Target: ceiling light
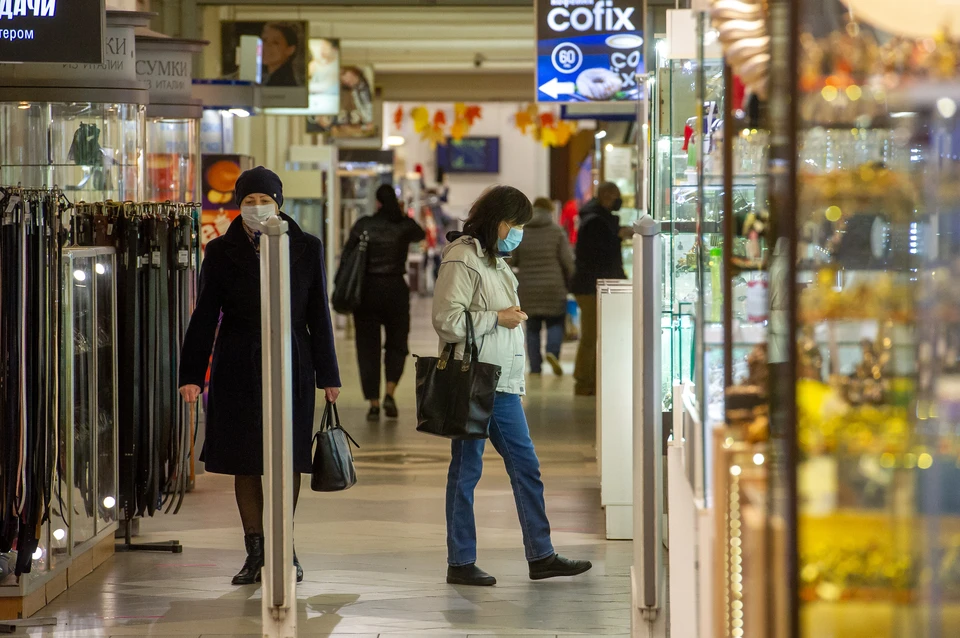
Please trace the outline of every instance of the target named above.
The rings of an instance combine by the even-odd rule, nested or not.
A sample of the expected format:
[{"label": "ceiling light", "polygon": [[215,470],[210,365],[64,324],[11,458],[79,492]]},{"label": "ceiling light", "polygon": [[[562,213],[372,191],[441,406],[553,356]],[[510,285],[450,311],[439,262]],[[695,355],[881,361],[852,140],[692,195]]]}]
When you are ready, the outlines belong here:
[{"label": "ceiling light", "polygon": [[401,146],[405,144],[405,137],[398,135],[391,135],[386,137],[386,142],[387,146],[392,147],[397,147]]},{"label": "ceiling light", "polygon": [[595,135],[595,139],[602,139],[606,137],[607,136],[607,132],[603,130],[596,132]]}]

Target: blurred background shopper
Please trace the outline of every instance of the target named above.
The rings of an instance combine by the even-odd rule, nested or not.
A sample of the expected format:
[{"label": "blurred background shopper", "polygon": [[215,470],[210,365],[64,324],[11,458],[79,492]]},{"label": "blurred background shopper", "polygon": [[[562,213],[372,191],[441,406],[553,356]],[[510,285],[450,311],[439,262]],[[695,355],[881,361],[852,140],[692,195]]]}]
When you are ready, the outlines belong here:
[{"label": "blurred background shopper", "polygon": [[[532,205],[523,192],[508,186],[497,186],[484,193],[473,205],[462,233],[452,233],[439,272],[433,304],[433,323],[442,344],[466,342],[466,313],[470,312],[480,346],[479,361],[501,366],[501,370],[490,427],[490,440],[503,459],[511,481],[521,525],[530,578],[535,580],[580,574],[592,568],[590,562],[565,559],[554,552],[545,505],[539,462],[530,435],[521,397],[525,392],[524,336],[519,324],[528,318],[520,307],[516,292],[517,279],[500,255],[515,250],[523,238],[523,228],[533,217]],[[474,492],[482,472],[485,440],[454,440],[447,482],[446,505],[448,555],[447,582],[451,584],[483,586],[495,585],[496,579],[476,566],[477,550]]]},{"label": "blurred background shopper", "polygon": [[524,226],[524,240],[512,253],[511,266],[516,269],[521,306],[528,317],[526,324],[527,348],[531,373],[540,374],[544,357],[542,353],[542,330],[546,327],[546,361],[557,376],[564,374],[559,362],[561,346],[564,341],[568,284],[574,272],[574,258],[566,233],[554,220],[552,203],[549,199],[540,197],[535,201],[533,218]]},{"label": "blurred background shopper", "polygon": [[[327,401],[335,401],[339,395],[340,379],[326,289],[322,241],[302,231],[292,219],[278,210],[283,202],[281,179],[271,171],[260,166],[240,174],[234,191],[242,213],[231,224],[226,234],[207,243],[201,270],[198,299],[183,342],[179,373],[180,393],[189,404],[198,400],[213,349],[206,422],[206,437],[201,456],[208,472],[235,475],[235,493],[245,536],[247,558],[240,572],[231,580],[235,586],[258,582],[264,561],[263,504],[263,464],[260,278],[260,225],[277,214],[289,225],[291,323],[293,336],[293,418],[294,508],[298,500],[302,473],[312,472],[311,453],[317,387],[324,389]],[[303,571],[295,554],[298,583],[303,579]]]},{"label": "blurred background shopper", "polygon": [[596,285],[599,279],[625,279],[621,240],[631,229],[621,229],[619,217],[614,213],[622,207],[622,197],[617,184],[606,182],[598,186],[597,195],[580,210],[576,249],[576,268],[571,287],[580,308],[581,330],[575,370],[575,394],[583,396],[592,396],[596,394],[597,295]]},{"label": "blurred background shopper", "polygon": [[[386,417],[394,420],[399,415],[394,395],[403,372],[408,351],[408,338],[410,326],[410,290],[404,278],[410,244],[425,239],[425,231],[403,212],[393,187],[384,183],[376,191],[377,211],[374,215],[360,218],[353,227],[344,252],[351,250],[359,243],[364,232],[368,235],[367,264],[360,306],[354,311],[356,347],[363,394],[370,405],[368,420],[372,422],[380,419],[381,405]],[[380,404],[381,364],[385,370],[386,392]]]}]

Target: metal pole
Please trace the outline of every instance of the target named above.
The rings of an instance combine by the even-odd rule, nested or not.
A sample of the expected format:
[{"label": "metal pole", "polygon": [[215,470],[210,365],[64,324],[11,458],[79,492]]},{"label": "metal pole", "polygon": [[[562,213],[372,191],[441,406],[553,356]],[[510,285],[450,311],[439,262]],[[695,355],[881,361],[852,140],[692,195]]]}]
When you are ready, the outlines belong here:
[{"label": "metal pole", "polygon": [[292,376],[289,251],[288,223],[274,216],[263,225],[260,249],[263,422],[265,545],[265,563],[262,574],[262,621],[264,638],[295,638],[297,634],[296,576],[293,564],[292,522],[293,518],[292,409]]},{"label": "metal pole", "polygon": [[634,397],[633,441],[634,451],[634,554],[633,576],[636,606],[640,619],[649,626],[645,628],[634,627],[634,635],[665,636],[665,614],[661,614],[663,604],[662,589],[664,584],[663,559],[664,548],[663,529],[664,496],[663,473],[663,416],[661,378],[661,314],[662,296],[660,223],[646,214],[635,225],[635,247],[640,249],[635,257],[634,290]]}]

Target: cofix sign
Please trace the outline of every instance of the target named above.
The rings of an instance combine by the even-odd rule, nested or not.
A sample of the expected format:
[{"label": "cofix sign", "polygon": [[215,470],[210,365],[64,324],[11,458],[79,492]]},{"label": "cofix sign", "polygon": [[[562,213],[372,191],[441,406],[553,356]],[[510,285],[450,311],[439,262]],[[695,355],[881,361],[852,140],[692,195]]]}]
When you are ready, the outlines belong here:
[{"label": "cofix sign", "polygon": [[0,0],[0,62],[46,62],[88,64],[103,64],[105,8],[102,0]]},{"label": "cofix sign", "polygon": [[642,85],[636,76],[644,72],[641,0],[537,0],[537,102],[603,102],[632,101],[640,98]]}]

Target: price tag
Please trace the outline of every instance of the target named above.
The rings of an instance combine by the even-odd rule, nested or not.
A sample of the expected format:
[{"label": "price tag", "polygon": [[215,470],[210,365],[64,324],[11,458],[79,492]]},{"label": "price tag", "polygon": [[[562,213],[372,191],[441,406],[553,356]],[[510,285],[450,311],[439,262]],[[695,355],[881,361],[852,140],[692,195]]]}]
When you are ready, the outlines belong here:
[{"label": "price tag", "polygon": [[112,235],[114,226],[113,223],[108,223],[107,228],[107,233],[108,235]]},{"label": "price tag", "polygon": [[190,262],[189,257],[189,253],[186,249],[182,249],[178,251],[178,264],[182,266],[187,267]]},{"label": "price tag", "polygon": [[152,264],[155,265],[160,265],[161,263],[161,254],[159,250],[155,250],[152,254]]},{"label": "price tag", "polygon": [[[15,195],[16,196],[11,196],[8,202],[8,205],[6,209],[5,214],[10,215],[19,202],[21,201],[20,197]],[[4,223],[9,223],[8,221]]]}]

